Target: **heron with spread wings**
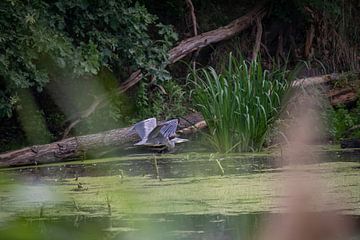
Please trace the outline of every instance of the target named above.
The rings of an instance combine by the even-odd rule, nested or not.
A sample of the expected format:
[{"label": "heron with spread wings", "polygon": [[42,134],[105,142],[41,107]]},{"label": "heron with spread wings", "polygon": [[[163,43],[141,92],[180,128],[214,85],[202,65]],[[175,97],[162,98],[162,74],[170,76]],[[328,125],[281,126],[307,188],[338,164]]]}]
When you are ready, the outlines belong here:
[{"label": "heron with spread wings", "polygon": [[142,140],[134,144],[136,146],[147,146],[151,147],[164,148],[168,150],[174,150],[175,144],[180,143],[186,142],[189,140],[176,137],[176,131],[178,123],[178,119],[173,119],[163,123],[157,125],[157,121],[156,118],[150,118],[145,120],[144,120],[135,124],[134,127],[135,130],[141,139]]}]

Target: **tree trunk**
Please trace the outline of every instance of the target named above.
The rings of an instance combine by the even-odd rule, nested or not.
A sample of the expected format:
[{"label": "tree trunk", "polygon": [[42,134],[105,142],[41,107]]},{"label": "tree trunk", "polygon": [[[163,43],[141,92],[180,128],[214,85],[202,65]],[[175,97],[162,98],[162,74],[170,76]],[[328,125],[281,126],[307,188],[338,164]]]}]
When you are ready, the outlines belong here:
[{"label": "tree trunk", "polygon": [[[130,127],[111,130],[100,133],[68,138],[53,143],[42,145],[37,145],[13,151],[0,154],[0,167],[4,167],[28,165],[34,165],[72,160],[80,158],[85,155],[88,151],[108,147],[121,147],[127,143],[131,143],[139,139],[135,131]],[[185,129],[185,133],[179,132],[186,135],[186,131],[190,126],[203,127],[207,126],[196,124],[203,121],[202,116],[198,113],[194,113],[185,118],[181,118],[179,124],[179,130]]]}]

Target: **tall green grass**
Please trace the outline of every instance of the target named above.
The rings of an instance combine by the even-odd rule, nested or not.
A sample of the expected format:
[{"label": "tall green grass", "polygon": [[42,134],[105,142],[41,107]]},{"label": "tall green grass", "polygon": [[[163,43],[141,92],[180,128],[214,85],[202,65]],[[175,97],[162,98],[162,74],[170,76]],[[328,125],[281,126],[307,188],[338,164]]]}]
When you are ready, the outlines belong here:
[{"label": "tall green grass", "polygon": [[197,110],[201,112],[209,128],[209,140],[218,152],[238,152],[259,151],[262,147],[267,133],[276,119],[281,108],[282,99],[290,87],[290,83],[286,79],[286,71],[279,68],[270,72],[263,69],[259,61],[256,60],[249,62],[243,59],[237,60],[230,53],[227,66],[220,75],[211,67],[194,71],[190,76],[195,85],[194,94],[193,98],[197,106]]}]

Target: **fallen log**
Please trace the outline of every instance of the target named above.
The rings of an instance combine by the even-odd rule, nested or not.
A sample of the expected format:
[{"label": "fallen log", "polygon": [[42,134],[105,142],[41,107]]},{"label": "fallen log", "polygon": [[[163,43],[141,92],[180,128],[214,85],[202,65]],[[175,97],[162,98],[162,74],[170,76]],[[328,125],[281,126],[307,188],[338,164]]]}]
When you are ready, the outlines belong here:
[{"label": "fallen log", "polygon": [[[359,73],[347,73],[337,74],[329,74],[311,77],[299,79],[295,80],[292,84],[292,86],[297,87],[307,87],[315,85],[324,84],[328,84],[333,85],[336,87],[331,87],[326,91],[325,96],[329,99],[331,106],[336,106],[341,104],[345,105],[356,101],[359,97],[358,90],[359,89],[360,75]],[[331,84],[344,79],[352,79],[346,82],[345,86],[340,87],[336,86],[338,84]]]},{"label": "fallen log", "polygon": [[313,85],[321,84],[326,83],[332,81],[336,81],[340,79],[343,75],[333,73],[335,74],[329,74],[311,77],[304,78],[298,79],[293,82],[292,86],[297,87],[305,87]]},{"label": "fallen log", "polygon": [[360,148],[360,139],[358,138],[352,138],[348,139],[345,139],[341,140],[340,144],[341,148]]},{"label": "fallen log", "polygon": [[293,81],[292,86],[297,87],[305,87],[313,85],[322,84],[332,82],[340,81],[343,79],[347,79],[360,80],[360,73],[356,72],[346,72],[344,73],[335,73],[322,75],[297,79]]},{"label": "fallen log", "polygon": [[354,102],[358,99],[358,94],[356,88],[350,87],[346,87],[344,88],[336,89],[332,89],[328,91],[326,95],[328,98],[332,106],[343,105],[345,105]]},{"label": "fallen log", "polygon": [[180,134],[186,135],[195,133],[199,131],[199,130],[207,127],[206,121],[204,120],[198,122],[192,126],[184,128],[178,131],[179,135]]},{"label": "fallen log", "polygon": [[177,46],[170,50],[169,55],[169,59],[170,63],[174,63],[183,58],[189,54],[199,49],[207,46],[211,44],[219,42],[230,38],[249,27],[255,19],[261,19],[265,14],[264,2],[254,7],[250,12],[243,16],[233,21],[227,25],[211,31],[200,34],[190,38],[184,40],[180,42]]},{"label": "fallen log", "polygon": [[[28,147],[21,149],[0,154],[0,167],[8,167],[30,165],[34,165],[57,162],[74,160],[83,157],[88,151],[106,147],[122,147],[127,143],[131,143],[139,139],[136,133],[131,127],[111,130],[100,133],[74,137],[67,138],[59,141],[47,144]],[[188,128],[192,126],[200,127],[204,128],[206,125],[200,124],[196,124],[203,121],[202,116],[198,113],[194,113],[184,118],[180,118],[179,126],[179,130]],[[185,133],[189,133],[186,130]]]},{"label": "fallen log", "polygon": [[330,98],[330,102],[332,106],[345,105],[346,105],[350,103],[356,102],[358,99],[358,93],[355,91],[351,91],[337,96],[332,98]]},{"label": "fallen log", "polygon": [[[169,51],[169,64],[173,64],[193,52],[210,45],[230,38],[234,36],[249,27],[256,19],[260,20],[265,14],[265,0],[263,2],[257,5],[249,12],[245,15],[233,21],[227,25],[211,31],[209,31],[181,41],[178,45]],[[104,95],[100,97],[85,110],[80,113],[76,116],[72,116],[70,121],[72,121],[66,129],[63,135],[64,139],[67,135],[81,120],[86,118],[94,112],[97,108],[105,105],[107,101],[107,96]],[[117,90],[122,93],[126,91],[130,88],[138,83],[143,77],[143,75],[139,69],[130,75],[130,76]]]}]

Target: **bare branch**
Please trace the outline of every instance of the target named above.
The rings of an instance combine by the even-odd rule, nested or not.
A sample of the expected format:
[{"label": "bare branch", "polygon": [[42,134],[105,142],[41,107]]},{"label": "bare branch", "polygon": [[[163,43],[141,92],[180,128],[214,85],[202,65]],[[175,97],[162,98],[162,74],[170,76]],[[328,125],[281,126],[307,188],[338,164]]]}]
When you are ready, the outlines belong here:
[{"label": "bare branch", "polygon": [[257,27],[256,39],[252,55],[252,60],[255,60],[257,57],[258,53],[260,49],[262,36],[263,30],[261,22],[261,18],[259,16],[256,20],[256,29]]},{"label": "bare branch", "polygon": [[191,0],[185,0],[188,7],[189,7],[190,11],[191,18],[192,20],[193,32],[194,36],[198,35],[197,26],[197,22],[194,8],[193,4]]}]

